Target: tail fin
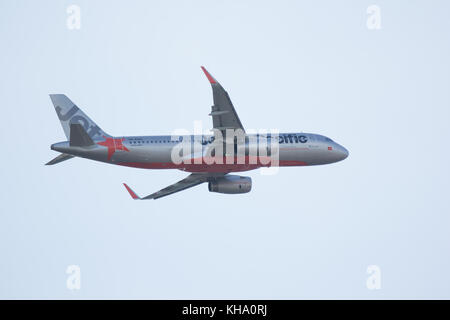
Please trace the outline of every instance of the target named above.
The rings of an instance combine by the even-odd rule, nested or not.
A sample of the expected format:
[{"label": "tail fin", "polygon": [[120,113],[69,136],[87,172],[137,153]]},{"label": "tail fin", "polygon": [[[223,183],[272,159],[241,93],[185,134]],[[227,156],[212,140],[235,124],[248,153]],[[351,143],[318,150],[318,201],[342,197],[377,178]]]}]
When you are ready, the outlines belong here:
[{"label": "tail fin", "polygon": [[104,136],[109,137],[111,136],[106,133],[80,109],[64,94],[51,94],[50,97],[51,99],[66,136],[69,141],[70,139],[70,125],[74,123],[77,124],[81,124],[84,129],[92,140]]}]

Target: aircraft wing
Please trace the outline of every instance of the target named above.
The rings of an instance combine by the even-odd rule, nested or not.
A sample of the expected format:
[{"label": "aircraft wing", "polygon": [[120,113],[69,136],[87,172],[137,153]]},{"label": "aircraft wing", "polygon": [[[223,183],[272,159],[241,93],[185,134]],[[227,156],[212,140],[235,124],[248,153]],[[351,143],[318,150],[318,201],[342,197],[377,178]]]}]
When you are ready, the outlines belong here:
[{"label": "aircraft wing", "polygon": [[210,114],[213,120],[213,128],[220,130],[224,133],[226,129],[240,129],[245,131],[239,118],[235,110],[227,92],[224,89],[217,81],[216,79],[212,77],[206,69],[202,65],[202,69],[211,84],[213,93],[213,97],[214,105],[212,106],[212,110]]},{"label": "aircraft wing", "polygon": [[[128,185],[124,183],[125,187],[133,199],[136,200],[158,199],[165,196],[187,189],[208,181],[209,178],[216,177],[218,174],[213,175],[210,173],[192,173],[187,177],[167,187],[147,196],[142,198],[137,195]],[[225,174],[219,174],[220,175],[226,175]]]}]

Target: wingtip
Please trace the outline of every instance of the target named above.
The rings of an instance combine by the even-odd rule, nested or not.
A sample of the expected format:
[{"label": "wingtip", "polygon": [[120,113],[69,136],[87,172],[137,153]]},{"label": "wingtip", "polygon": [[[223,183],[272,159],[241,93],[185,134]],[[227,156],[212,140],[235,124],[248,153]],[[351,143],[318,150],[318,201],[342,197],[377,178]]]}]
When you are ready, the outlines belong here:
[{"label": "wingtip", "polygon": [[209,72],[208,72],[204,66],[201,66],[201,68],[205,74],[211,84],[216,84],[217,82],[214,77],[213,78]]},{"label": "wingtip", "polygon": [[132,198],[132,199],[137,200],[141,198],[125,183],[122,184],[124,185],[126,189],[129,193]]}]

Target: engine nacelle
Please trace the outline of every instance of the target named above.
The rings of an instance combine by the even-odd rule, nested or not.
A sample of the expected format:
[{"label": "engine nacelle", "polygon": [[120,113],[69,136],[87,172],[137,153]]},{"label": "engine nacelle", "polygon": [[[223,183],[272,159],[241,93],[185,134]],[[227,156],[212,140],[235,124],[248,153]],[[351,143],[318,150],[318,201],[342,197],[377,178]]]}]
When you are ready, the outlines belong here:
[{"label": "engine nacelle", "polygon": [[250,192],[252,185],[252,181],[250,177],[246,177],[234,175],[228,175],[209,181],[208,188],[210,192],[214,192],[228,194],[237,194]]}]

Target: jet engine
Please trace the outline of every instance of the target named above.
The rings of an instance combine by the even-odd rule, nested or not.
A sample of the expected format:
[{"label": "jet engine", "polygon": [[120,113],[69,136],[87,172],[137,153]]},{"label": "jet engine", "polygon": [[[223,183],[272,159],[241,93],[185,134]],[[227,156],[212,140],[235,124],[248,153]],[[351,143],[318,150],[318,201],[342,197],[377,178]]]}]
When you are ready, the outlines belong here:
[{"label": "jet engine", "polygon": [[226,175],[226,176],[210,180],[208,184],[208,188],[210,192],[214,192],[228,194],[237,194],[250,192],[252,185],[252,181],[250,177],[246,177],[234,175]]}]

